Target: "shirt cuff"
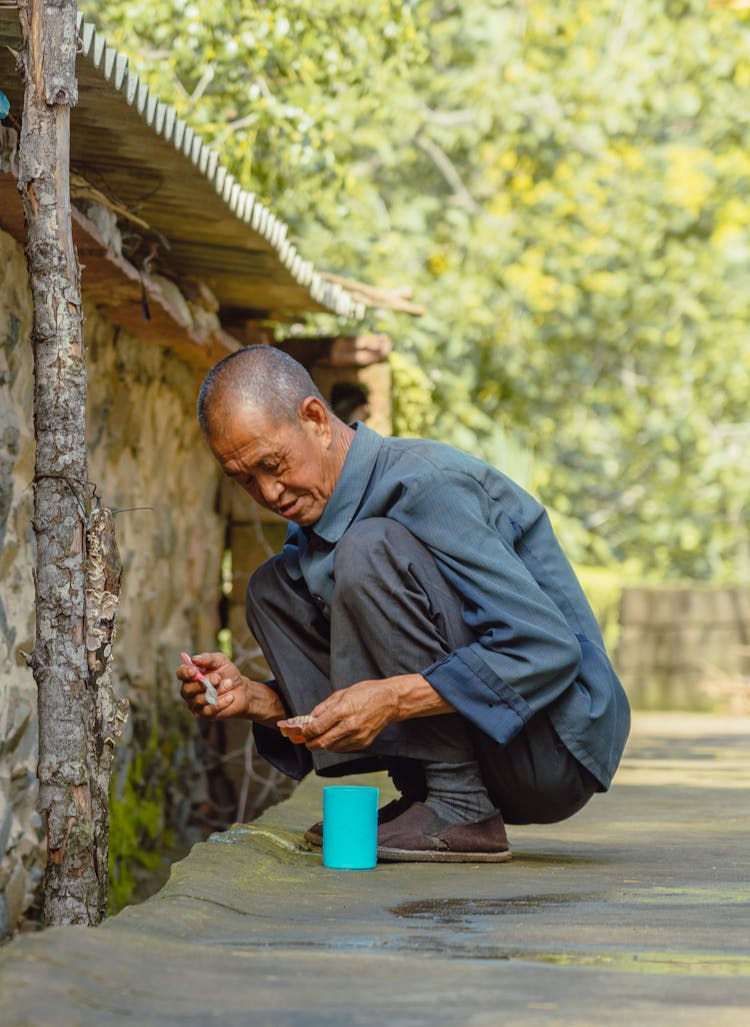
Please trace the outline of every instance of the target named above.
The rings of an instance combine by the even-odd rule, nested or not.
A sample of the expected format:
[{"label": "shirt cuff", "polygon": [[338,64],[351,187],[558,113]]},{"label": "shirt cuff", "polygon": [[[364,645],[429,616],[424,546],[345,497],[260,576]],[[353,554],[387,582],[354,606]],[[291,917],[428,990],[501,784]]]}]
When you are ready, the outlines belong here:
[{"label": "shirt cuff", "polygon": [[533,710],[523,697],[503,682],[471,647],[466,646],[444,657],[421,672],[437,692],[460,714],[501,745],[507,745],[523,728],[533,714]]}]

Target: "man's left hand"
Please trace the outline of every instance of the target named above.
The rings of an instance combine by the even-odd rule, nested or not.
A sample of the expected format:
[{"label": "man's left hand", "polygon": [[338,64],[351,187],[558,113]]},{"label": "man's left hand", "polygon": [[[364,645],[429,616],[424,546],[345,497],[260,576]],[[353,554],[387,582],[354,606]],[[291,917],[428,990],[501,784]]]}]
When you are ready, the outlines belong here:
[{"label": "man's left hand", "polygon": [[361,681],[349,687],[335,692],[312,710],[313,721],[302,728],[301,732],[306,738],[306,745],[309,750],[328,750],[336,752],[347,752],[360,750],[369,746],[383,729],[399,717],[398,689],[392,679]]},{"label": "man's left hand", "polygon": [[365,680],[335,692],[312,710],[313,721],[299,728],[309,751],[325,749],[337,752],[347,752],[360,750],[369,746],[386,726],[394,722],[414,718],[454,712],[454,708],[439,695],[421,674],[404,674],[377,680]]}]

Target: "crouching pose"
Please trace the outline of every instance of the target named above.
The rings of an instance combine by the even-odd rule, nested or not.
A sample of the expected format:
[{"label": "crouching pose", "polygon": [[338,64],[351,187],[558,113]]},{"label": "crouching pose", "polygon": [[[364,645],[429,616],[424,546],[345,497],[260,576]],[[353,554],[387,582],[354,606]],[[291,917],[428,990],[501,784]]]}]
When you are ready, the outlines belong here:
[{"label": "crouching pose", "polygon": [[[216,364],[202,384],[197,411],[206,441],[223,469],[260,504],[290,522],[284,550],[256,570],[247,587],[247,620],[275,676],[269,684],[250,680],[220,653],[205,653],[194,659],[220,692],[216,706],[208,705],[194,669],[184,664],[177,671],[185,701],[198,718],[250,717],[259,752],[275,766],[299,780],[311,770],[332,777],[378,769],[388,770],[401,796],[379,813],[378,856],[384,860],[504,861],[510,854],[504,823],[549,823],[572,816],[596,792],[608,789],[629,730],[629,704],[607,656],[594,615],[539,503],[496,469],[442,442],[382,437],[360,423],[348,426],[332,414],[303,367],[278,350],[262,346],[246,348]],[[313,715],[299,730],[305,744],[293,745],[277,727],[288,717]],[[322,842],[322,825],[310,827],[307,840]]]}]

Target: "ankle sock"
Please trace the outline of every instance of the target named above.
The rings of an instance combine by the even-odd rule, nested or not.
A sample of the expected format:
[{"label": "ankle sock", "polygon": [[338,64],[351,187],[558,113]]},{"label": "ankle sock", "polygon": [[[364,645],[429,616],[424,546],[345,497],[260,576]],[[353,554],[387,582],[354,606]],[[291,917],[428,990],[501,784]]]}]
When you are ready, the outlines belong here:
[{"label": "ankle sock", "polygon": [[470,761],[463,763],[423,763],[428,791],[424,802],[432,810],[451,824],[467,823],[490,815],[496,811],[483,783],[477,761]]}]

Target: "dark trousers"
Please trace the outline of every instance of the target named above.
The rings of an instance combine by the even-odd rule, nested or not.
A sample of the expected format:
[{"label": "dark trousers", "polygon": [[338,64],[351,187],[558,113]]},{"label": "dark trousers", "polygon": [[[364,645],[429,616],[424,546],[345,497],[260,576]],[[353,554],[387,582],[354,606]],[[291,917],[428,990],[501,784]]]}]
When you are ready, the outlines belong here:
[{"label": "dark trousers", "polygon": [[[330,609],[310,593],[304,581],[290,579],[280,555],[257,570],[248,585],[247,620],[273,672],[281,698],[292,714],[305,714],[333,691],[366,679],[376,679],[420,671],[444,655],[475,640],[461,617],[461,599],[445,582],[431,554],[407,529],[391,519],[369,519],[354,524],[336,544],[334,562],[335,585]],[[422,762],[461,762],[476,758],[490,798],[509,823],[544,823],[562,820],[579,810],[599,787],[593,776],[569,753],[544,713],[539,713],[507,746],[502,746],[457,714],[417,718],[388,726],[362,753],[313,752],[312,765],[319,774],[334,776],[378,768],[398,768],[395,779],[401,788],[411,773],[418,790]]]}]

